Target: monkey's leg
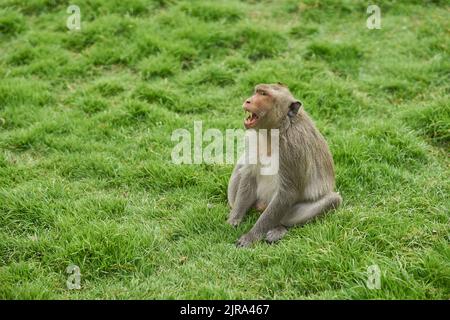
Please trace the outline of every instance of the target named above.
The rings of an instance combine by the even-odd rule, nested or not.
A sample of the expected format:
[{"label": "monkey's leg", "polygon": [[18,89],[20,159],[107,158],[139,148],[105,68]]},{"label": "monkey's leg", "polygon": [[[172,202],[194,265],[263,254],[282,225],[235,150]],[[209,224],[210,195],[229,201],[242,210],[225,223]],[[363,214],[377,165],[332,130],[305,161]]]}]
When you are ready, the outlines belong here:
[{"label": "monkey's leg", "polygon": [[227,222],[233,226],[237,226],[241,221],[247,212],[256,201],[256,176],[249,170],[241,170],[240,173],[241,176],[239,181],[239,185],[235,196],[235,200],[227,221]]},{"label": "monkey's leg", "polygon": [[330,210],[335,209],[341,204],[342,200],[339,194],[333,192],[314,202],[304,202],[295,204],[286,216],[282,217],[280,225],[268,231],[266,235],[266,240],[270,243],[276,242],[284,237],[288,231],[287,227],[302,224],[315,217]]},{"label": "monkey's leg", "polygon": [[233,208],[235,202],[236,196],[237,191],[238,191],[240,179],[241,179],[241,175],[239,171],[242,166],[240,165],[236,165],[229,181],[227,194],[228,196],[228,202],[230,207]]},{"label": "monkey's leg", "polygon": [[280,222],[283,217],[292,207],[295,201],[296,194],[287,192],[277,193],[266,208],[250,231],[239,238],[236,244],[239,247],[247,247],[256,241],[258,241],[265,237],[268,231],[280,226]]},{"label": "monkey's leg", "polygon": [[296,225],[303,224],[313,218],[330,210],[335,209],[341,204],[342,200],[341,196],[337,193],[333,192],[326,195],[318,200],[314,202],[303,202],[295,204],[290,212],[281,219],[281,225],[289,227]]},{"label": "monkey's leg", "polygon": [[269,243],[273,243],[279,240],[284,237],[284,236],[288,231],[288,230],[285,226],[281,225],[278,226],[268,231],[266,235],[266,239]]}]

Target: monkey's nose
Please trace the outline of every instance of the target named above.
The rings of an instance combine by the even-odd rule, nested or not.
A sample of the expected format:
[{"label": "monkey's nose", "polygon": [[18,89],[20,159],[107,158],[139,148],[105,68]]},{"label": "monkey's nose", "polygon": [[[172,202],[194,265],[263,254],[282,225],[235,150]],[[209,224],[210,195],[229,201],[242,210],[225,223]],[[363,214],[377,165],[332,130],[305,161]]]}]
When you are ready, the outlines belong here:
[{"label": "monkey's nose", "polygon": [[246,100],[245,102],[246,104],[250,104],[250,100]]}]

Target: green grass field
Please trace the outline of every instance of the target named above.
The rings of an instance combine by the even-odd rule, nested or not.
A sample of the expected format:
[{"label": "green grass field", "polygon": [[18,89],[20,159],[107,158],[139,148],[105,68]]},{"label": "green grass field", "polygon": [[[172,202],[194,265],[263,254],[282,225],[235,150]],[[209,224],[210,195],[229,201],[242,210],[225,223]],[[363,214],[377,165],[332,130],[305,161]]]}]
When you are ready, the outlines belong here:
[{"label": "green grass field", "polygon": [[[7,299],[261,299],[450,299],[449,153],[450,139],[450,10],[447,1],[375,1],[381,9],[381,30],[366,28],[368,2],[328,0],[280,1],[73,0],[1,0],[0,13],[0,298]],[[295,228],[278,244],[257,243],[252,249],[237,249],[233,243],[255,223],[258,214],[253,213],[235,230],[225,223],[228,212],[226,190],[233,165],[176,165],[171,163],[172,132],[179,127],[193,131],[193,122],[203,120],[203,129],[243,128],[242,103],[256,83],[285,82],[309,112],[328,141],[336,162],[337,189],[345,199],[341,209],[302,227]],[[81,7],[81,31],[69,31],[66,26],[68,4]],[[81,290],[68,290],[66,267],[73,263],[81,268]],[[377,265],[381,271],[381,288],[377,290],[366,287],[367,267]]]}]

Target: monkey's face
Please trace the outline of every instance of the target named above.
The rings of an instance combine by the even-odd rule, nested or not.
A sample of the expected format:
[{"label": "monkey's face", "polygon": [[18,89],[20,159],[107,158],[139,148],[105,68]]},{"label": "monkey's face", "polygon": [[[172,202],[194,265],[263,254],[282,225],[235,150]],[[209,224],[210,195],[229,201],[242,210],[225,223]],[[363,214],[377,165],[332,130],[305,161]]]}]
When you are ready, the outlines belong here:
[{"label": "monkey's face", "polygon": [[246,100],[243,105],[244,110],[246,113],[246,117],[244,121],[244,126],[248,129],[252,128],[259,129],[265,129],[276,128],[278,127],[282,117],[287,114],[288,111],[289,101],[293,99],[287,88],[278,84],[261,84],[256,86],[253,95]]}]

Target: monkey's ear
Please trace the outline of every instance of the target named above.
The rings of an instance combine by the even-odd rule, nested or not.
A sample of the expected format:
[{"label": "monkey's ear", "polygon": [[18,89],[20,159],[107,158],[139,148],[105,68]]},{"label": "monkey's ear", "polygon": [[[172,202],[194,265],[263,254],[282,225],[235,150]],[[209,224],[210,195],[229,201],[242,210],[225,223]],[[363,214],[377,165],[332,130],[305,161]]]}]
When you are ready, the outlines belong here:
[{"label": "monkey's ear", "polygon": [[293,117],[297,114],[299,110],[302,107],[302,103],[299,101],[295,101],[290,104],[289,109],[288,115],[289,117]]}]

